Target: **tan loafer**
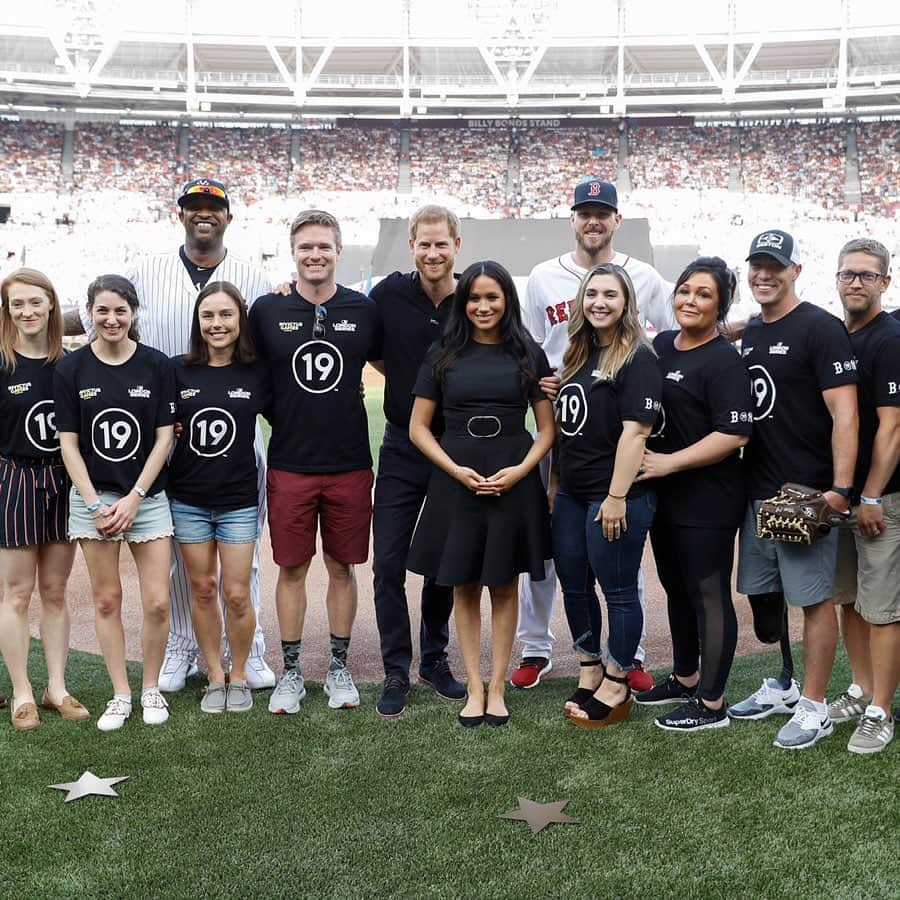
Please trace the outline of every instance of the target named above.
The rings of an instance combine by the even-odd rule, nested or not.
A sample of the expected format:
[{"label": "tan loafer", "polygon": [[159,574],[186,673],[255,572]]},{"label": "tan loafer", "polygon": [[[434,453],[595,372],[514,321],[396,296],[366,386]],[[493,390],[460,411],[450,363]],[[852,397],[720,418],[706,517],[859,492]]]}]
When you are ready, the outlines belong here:
[{"label": "tan loafer", "polygon": [[19,731],[24,731],[34,729],[40,726],[41,723],[38,714],[36,705],[32,702],[23,703],[16,709],[14,703],[10,703],[12,723],[15,729]]},{"label": "tan loafer", "polygon": [[73,721],[78,721],[90,718],[90,714],[86,707],[70,695],[67,694],[59,704],[54,703],[45,690],[42,700],[41,705],[43,709],[57,712],[62,718]]}]

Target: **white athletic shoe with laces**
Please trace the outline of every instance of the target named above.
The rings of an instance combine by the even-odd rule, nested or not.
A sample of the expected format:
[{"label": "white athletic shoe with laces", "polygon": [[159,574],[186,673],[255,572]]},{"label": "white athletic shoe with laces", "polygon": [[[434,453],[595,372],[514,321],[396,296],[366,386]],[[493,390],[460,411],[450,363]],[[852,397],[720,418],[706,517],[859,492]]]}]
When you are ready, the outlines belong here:
[{"label": "white athletic shoe with laces", "polygon": [[349,670],[344,666],[333,669],[329,669],[323,686],[325,694],[329,697],[328,706],[333,709],[358,707],[360,703],[360,697]]},{"label": "white athletic shoe with laces", "polygon": [[144,723],[150,725],[156,725],[165,723],[169,717],[168,706],[167,702],[160,692],[158,688],[150,688],[142,693],[141,702]]},{"label": "white athletic shoe with laces", "polygon": [[132,704],[130,700],[127,701],[117,697],[115,697],[108,702],[104,712],[98,719],[97,724],[97,728],[102,731],[112,731],[121,729],[130,715],[132,710]]},{"label": "white athletic shoe with laces", "polygon": [[744,700],[728,708],[727,712],[730,717],[737,719],[760,720],[774,714],[790,714],[796,706],[800,698],[799,684],[796,680],[792,680],[790,687],[786,690],[781,687],[775,679],[763,679],[761,687],[753,694]]},{"label": "white athletic shoe with laces", "polygon": [[777,747],[784,749],[805,749],[813,746],[819,741],[833,733],[834,728],[826,710],[819,712],[813,702],[802,696],[796,706],[793,716],[779,731],[773,743]]}]

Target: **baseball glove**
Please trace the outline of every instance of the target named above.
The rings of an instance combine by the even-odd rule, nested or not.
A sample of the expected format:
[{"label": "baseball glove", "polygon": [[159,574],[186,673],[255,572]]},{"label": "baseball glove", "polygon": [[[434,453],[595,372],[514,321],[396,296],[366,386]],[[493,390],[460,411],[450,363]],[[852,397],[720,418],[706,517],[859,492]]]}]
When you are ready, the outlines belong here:
[{"label": "baseball glove", "polygon": [[847,518],[847,514],[842,514],[829,505],[821,491],[800,484],[786,483],[780,489],[778,495],[762,502],[757,513],[756,534],[761,538],[810,545],[830,532],[832,527],[838,525]]}]

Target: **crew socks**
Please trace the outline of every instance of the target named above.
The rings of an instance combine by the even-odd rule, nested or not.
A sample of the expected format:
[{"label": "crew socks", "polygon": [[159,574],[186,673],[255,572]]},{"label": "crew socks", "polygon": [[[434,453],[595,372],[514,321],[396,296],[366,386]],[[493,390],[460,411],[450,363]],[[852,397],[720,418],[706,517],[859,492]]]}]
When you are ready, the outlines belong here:
[{"label": "crew socks", "polygon": [[332,659],[329,669],[333,671],[340,668],[345,668],[347,663],[347,654],[350,641],[350,637],[341,637],[331,634],[330,639]]},{"label": "crew socks", "polygon": [[293,670],[300,672],[300,658],[301,640],[293,641],[281,641],[281,645],[283,657],[283,665],[284,671]]}]

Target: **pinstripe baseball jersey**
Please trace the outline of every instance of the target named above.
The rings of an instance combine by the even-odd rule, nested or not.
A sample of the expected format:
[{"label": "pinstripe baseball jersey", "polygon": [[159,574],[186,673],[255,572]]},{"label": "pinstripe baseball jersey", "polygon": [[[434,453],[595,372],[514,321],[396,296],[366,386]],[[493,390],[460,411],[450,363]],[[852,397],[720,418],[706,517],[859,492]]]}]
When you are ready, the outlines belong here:
[{"label": "pinstripe baseball jersey", "polygon": [[[192,314],[198,293],[177,251],[150,255],[138,261],[137,268],[127,274],[128,279],[134,284],[140,304],[138,323],[141,343],[155,348],[170,356],[184,354],[188,348]],[[259,297],[272,291],[272,286],[268,276],[260,269],[243,260],[227,254],[210,276],[210,281],[219,280],[228,281],[238,287],[249,306]],[[86,332],[91,332],[90,316],[83,310],[81,315]]]}]

